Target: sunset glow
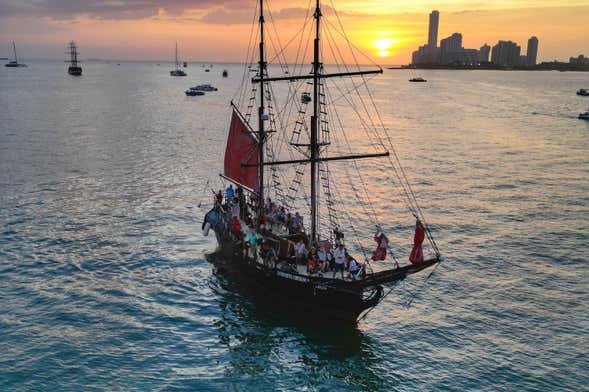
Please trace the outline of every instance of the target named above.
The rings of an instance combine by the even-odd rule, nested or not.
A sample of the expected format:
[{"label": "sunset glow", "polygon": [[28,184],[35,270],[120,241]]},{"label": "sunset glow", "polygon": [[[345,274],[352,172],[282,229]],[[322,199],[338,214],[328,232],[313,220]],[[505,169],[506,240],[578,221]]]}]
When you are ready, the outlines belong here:
[{"label": "sunset glow", "polygon": [[391,54],[390,50],[397,42],[396,40],[388,38],[381,38],[383,39],[378,39],[374,41],[373,40],[373,45],[378,51],[377,53],[379,57],[387,57]]},{"label": "sunset glow", "polygon": [[[172,43],[178,40],[183,58],[191,61],[225,61],[238,62],[243,60],[255,7],[255,1],[240,2],[236,0],[187,2],[178,0],[149,0],[138,2],[123,0],[112,2],[91,1],[68,4],[54,1],[0,0],[0,55],[8,56],[12,40],[17,41],[23,58],[61,58],[64,45],[74,37],[79,41],[82,57],[130,60],[165,60],[171,57]],[[487,5],[480,2],[476,5],[462,0],[446,0],[435,3],[440,12],[439,40],[457,32],[463,33],[465,47],[478,48],[485,43],[493,44],[500,40],[513,40],[523,46],[532,34],[540,38],[538,60],[564,59],[587,51],[589,30],[579,27],[586,25],[586,16],[589,12],[589,1],[575,0],[564,2],[554,0],[518,1],[501,0]],[[407,5],[381,0],[341,0],[323,2],[326,7],[336,6],[340,20],[349,37],[363,52],[384,62],[394,64],[409,63],[412,50],[427,42],[428,14],[432,9],[431,3],[417,1]],[[297,32],[305,18],[308,2],[300,0],[268,2],[274,20],[280,28],[282,43],[286,42]],[[330,7],[325,14],[333,25],[339,25],[335,15]]]}]

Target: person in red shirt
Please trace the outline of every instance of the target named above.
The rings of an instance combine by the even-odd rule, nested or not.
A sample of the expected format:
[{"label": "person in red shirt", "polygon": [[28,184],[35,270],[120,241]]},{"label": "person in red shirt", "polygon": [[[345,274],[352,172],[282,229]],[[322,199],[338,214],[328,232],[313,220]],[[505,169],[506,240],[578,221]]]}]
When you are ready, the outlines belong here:
[{"label": "person in red shirt", "polygon": [[234,216],[232,223],[232,226],[234,233],[238,239],[241,239],[242,235],[240,223],[238,218],[236,217],[238,216]]}]

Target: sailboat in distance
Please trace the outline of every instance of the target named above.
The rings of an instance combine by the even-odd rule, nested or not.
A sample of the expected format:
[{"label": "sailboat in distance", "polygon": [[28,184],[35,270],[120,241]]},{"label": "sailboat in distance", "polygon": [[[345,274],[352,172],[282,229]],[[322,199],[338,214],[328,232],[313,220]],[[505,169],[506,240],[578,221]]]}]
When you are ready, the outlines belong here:
[{"label": "sailboat in distance", "polygon": [[180,67],[180,63],[178,59],[178,46],[176,42],[175,49],[175,69],[171,71],[170,70],[170,75],[173,76],[187,76],[187,75]]},{"label": "sailboat in distance", "polygon": [[71,41],[68,47],[68,54],[70,54],[70,60],[65,61],[70,63],[68,70],[68,74],[75,76],[82,76],[82,69],[80,65],[79,66],[80,61],[78,59],[78,53],[76,45],[74,41]]},{"label": "sailboat in distance", "polygon": [[5,64],[5,67],[27,67],[27,65],[23,63],[19,63],[18,60],[15,43],[13,40],[13,48],[14,60],[9,62],[10,63]]},{"label": "sailboat in distance", "polygon": [[[369,68],[358,65],[359,51],[347,39],[337,12],[330,8],[329,16],[323,15],[320,0],[315,0],[299,33],[289,41],[267,36],[280,29],[265,26],[273,22],[269,1],[260,0],[256,10],[257,34],[252,35],[240,90],[231,103],[231,119],[225,153],[223,178],[229,186],[215,195],[213,206],[205,216],[202,228],[205,236],[213,229],[226,268],[233,271],[285,311],[300,310],[319,319],[333,319],[354,323],[363,318],[391,292],[395,284],[414,274],[438,265],[443,259],[395,150],[390,133],[380,118],[374,98],[366,86],[370,79],[382,73],[382,68],[375,64]],[[367,188],[367,173],[358,161],[381,159],[377,172],[388,185],[385,192]],[[340,110],[343,105],[358,117],[351,125],[357,129],[354,135],[365,133],[362,149],[352,146]],[[266,38],[273,44],[288,42],[287,47],[274,48],[275,53],[267,53]],[[351,51],[355,65],[347,65],[343,49]],[[290,44],[297,50],[294,60],[285,58]],[[376,202],[387,205],[385,213],[376,211]]]}]

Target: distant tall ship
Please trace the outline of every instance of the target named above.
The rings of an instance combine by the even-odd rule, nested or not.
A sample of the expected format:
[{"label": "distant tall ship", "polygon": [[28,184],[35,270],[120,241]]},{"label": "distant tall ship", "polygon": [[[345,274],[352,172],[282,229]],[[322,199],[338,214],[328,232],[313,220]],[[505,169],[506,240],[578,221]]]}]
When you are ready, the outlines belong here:
[{"label": "distant tall ship", "polygon": [[79,65],[78,55],[77,48],[74,41],[71,41],[68,48],[69,49],[70,59],[69,61],[65,61],[70,63],[70,66],[68,68],[68,74],[75,76],[81,76],[82,74],[82,69]]},{"label": "distant tall ship", "polygon": [[19,63],[18,60],[16,49],[14,41],[13,42],[13,46],[14,60],[9,62],[10,63],[5,64],[5,67],[27,67],[27,65],[22,63]]},{"label": "distant tall ship", "polygon": [[180,64],[178,58],[178,46],[176,42],[175,51],[175,69],[171,71],[170,70],[170,75],[173,76],[185,76],[187,75],[184,71],[180,69]]}]

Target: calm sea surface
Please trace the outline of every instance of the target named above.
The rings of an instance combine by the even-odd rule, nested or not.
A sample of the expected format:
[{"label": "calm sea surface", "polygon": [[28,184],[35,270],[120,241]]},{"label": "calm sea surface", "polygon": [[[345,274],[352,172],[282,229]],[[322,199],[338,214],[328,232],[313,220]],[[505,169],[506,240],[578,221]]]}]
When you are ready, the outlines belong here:
[{"label": "calm sea surface", "polygon": [[[61,62],[31,62],[26,70],[0,67],[0,390],[336,390],[412,391],[416,390],[587,391],[589,375],[589,124],[575,117],[589,106],[589,99],[575,96],[576,89],[589,86],[589,74],[548,72],[388,71],[371,83],[372,91],[446,260],[424,286],[425,273],[402,284],[356,328],[324,327],[293,318],[250,299],[204,257],[215,249],[214,237],[203,237],[199,228],[211,198],[204,184],[218,188],[229,115],[228,103],[240,82],[240,65],[216,65],[209,74],[198,64],[189,65],[187,78],[170,78],[170,64],[131,63],[113,64],[85,63],[83,78],[69,77]],[[361,164],[382,221],[395,222],[388,173],[372,161]],[[217,85],[220,91],[191,99],[182,94],[187,87],[205,81]],[[403,260],[412,231],[389,232]],[[371,246],[372,227],[357,223]],[[355,216],[362,211],[351,201],[342,207]],[[421,84],[408,83],[407,78],[422,75],[431,81]],[[363,135],[351,129],[352,139],[361,142]],[[406,306],[410,292],[417,293],[412,305]],[[228,68],[231,77],[221,79],[221,69]],[[351,110],[341,107],[342,116],[351,118]]]}]

